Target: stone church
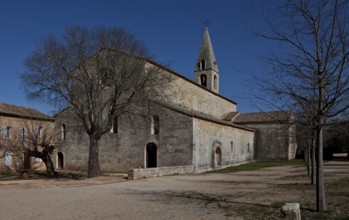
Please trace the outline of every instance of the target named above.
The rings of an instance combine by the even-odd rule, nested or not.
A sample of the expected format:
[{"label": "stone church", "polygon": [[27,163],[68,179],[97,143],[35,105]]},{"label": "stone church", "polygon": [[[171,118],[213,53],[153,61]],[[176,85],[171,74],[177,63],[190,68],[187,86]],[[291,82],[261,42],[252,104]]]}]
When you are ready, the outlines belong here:
[{"label": "stone church", "polygon": [[[136,172],[146,172],[144,168],[159,168],[155,172],[171,173],[182,172],[200,172],[235,165],[252,161],[256,158],[261,159],[275,158],[282,159],[293,159],[295,155],[296,144],[291,135],[293,127],[287,126],[280,121],[289,122],[293,116],[285,114],[281,116],[274,112],[270,113],[261,113],[239,114],[237,110],[237,103],[219,94],[219,71],[210,38],[208,29],[206,26],[199,53],[194,70],[195,77],[192,81],[179,74],[152,61],[148,61],[148,65],[153,65],[161,69],[161,73],[174,78],[168,88],[174,96],[164,102],[160,102],[151,107],[148,119],[136,120],[135,116],[125,115],[120,116],[114,124],[111,131],[103,136],[99,144],[99,158],[102,171],[107,172],[124,172],[132,169]],[[78,122],[74,122],[68,108],[55,116],[55,126],[62,130],[62,147],[57,150],[64,159],[63,168],[69,170],[87,170],[88,158],[88,138]]]},{"label": "stone church", "polygon": [[[130,178],[136,178],[177,173],[201,172],[245,163],[259,159],[294,159],[297,145],[294,136],[295,127],[289,125],[293,114],[282,112],[254,113],[240,114],[237,110],[237,103],[219,94],[219,84],[220,80],[219,71],[210,38],[207,26],[204,33],[199,53],[194,70],[194,81],[187,78],[149,59],[147,65],[158,67],[164,76],[169,76],[173,79],[167,89],[172,94],[170,99],[151,104],[147,111],[148,117],[138,118],[133,115],[122,115],[114,122],[112,130],[103,136],[99,143],[99,159],[102,172],[129,172]],[[57,169],[72,170],[87,170],[88,166],[89,139],[81,125],[72,115],[68,108],[55,115],[51,122],[60,133],[59,138],[59,143],[52,158]]]}]

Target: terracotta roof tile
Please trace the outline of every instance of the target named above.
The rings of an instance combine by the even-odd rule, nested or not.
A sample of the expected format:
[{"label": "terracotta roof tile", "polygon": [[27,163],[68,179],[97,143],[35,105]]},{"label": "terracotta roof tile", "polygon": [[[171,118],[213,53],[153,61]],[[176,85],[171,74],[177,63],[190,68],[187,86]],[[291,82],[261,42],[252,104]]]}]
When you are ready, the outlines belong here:
[{"label": "terracotta roof tile", "polygon": [[237,123],[249,123],[268,122],[277,122],[288,121],[292,115],[292,112],[290,111],[274,111],[272,112],[264,112],[246,113],[242,113],[236,117],[236,119],[232,122]]},{"label": "terracotta roof tile", "polygon": [[52,120],[53,120],[51,117],[44,114],[32,108],[30,108],[19,106],[12,105],[4,103],[0,103],[0,115],[8,115],[22,117],[37,119]]},{"label": "terracotta roof tile", "polygon": [[224,116],[223,119],[223,120],[230,121],[231,121],[237,117],[240,113],[238,112],[230,112]]}]

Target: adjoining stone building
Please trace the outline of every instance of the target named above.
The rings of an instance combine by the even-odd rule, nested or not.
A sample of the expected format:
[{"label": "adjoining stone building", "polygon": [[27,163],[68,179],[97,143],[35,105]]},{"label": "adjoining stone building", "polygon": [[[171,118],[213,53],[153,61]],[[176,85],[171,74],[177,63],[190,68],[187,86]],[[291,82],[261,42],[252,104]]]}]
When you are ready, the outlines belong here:
[{"label": "adjoining stone building", "polygon": [[[31,108],[22,107],[3,103],[0,103],[0,173],[12,172],[16,172],[18,168],[22,167],[23,158],[23,154],[22,149],[18,149],[20,146],[18,142],[24,140],[28,133],[28,129],[33,129],[39,136],[43,129],[47,127],[53,127],[53,123],[54,119],[38,111]],[[34,158],[32,158],[31,163],[31,167],[33,168],[37,167],[38,168],[42,167],[42,161]]]},{"label": "adjoining stone building", "polygon": [[292,112],[288,111],[276,111],[272,112],[263,112],[249,113],[239,114],[234,118],[233,123],[249,127],[255,129],[255,151],[254,158],[257,160],[284,159],[289,159],[287,160],[295,159],[297,149],[296,134],[296,127],[293,116]]}]

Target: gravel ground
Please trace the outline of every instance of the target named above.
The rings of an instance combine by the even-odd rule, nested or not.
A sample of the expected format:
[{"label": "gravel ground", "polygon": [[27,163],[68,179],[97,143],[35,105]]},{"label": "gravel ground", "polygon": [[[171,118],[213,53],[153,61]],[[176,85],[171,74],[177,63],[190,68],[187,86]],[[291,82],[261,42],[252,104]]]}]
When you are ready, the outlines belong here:
[{"label": "gravel ground", "polygon": [[[128,181],[120,177],[103,177],[81,180],[36,180],[0,181],[0,219],[125,219],[243,219],[231,210],[227,215],[226,205],[245,204],[258,206],[269,205],[276,201],[298,201],[308,196],[311,200],[315,195],[311,194],[290,192],[273,188],[275,184],[307,183],[309,178],[300,178],[306,175],[305,167],[299,166],[286,166],[269,168],[253,171],[248,171],[226,174],[211,174],[174,176]],[[343,170],[343,161],[340,165],[326,166],[330,169],[336,169],[336,173],[341,176],[345,175],[349,176],[347,160]]]}]

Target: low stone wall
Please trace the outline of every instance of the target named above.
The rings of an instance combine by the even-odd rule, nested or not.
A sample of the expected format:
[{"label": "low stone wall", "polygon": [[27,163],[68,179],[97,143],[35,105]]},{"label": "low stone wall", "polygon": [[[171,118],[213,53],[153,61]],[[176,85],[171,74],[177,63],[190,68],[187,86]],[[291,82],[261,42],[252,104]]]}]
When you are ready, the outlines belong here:
[{"label": "low stone wall", "polygon": [[192,165],[188,165],[186,166],[179,166],[163,167],[151,168],[147,168],[139,169],[141,168],[135,169],[130,169],[128,172],[128,179],[131,180],[143,178],[156,177],[168,175],[178,174],[182,174],[193,173],[194,171],[193,167]]}]

